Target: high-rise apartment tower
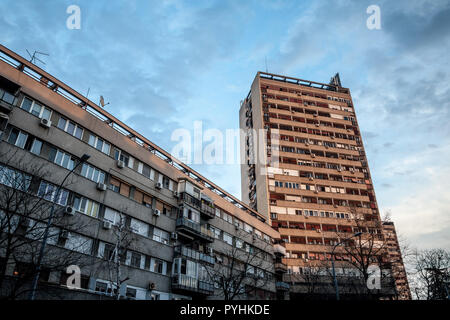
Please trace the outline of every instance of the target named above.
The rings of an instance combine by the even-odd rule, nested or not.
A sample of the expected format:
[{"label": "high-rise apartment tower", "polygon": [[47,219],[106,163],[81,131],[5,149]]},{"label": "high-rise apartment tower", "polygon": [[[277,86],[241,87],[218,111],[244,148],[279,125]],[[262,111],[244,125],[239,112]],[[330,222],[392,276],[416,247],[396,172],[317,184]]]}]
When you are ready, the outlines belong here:
[{"label": "high-rise apartment tower", "polygon": [[[374,255],[369,259],[383,258],[383,263],[388,262],[388,244],[384,236],[383,227],[354,106],[349,89],[341,86],[339,74],[335,75],[328,84],[262,72],[258,72],[247,97],[242,101],[240,111],[240,128],[249,133],[241,140],[245,145],[240,147],[245,154],[245,162],[241,166],[242,199],[270,221],[272,227],[279,231],[285,244],[286,254],[284,261],[288,267],[287,279],[293,284],[291,296],[311,294],[332,294],[334,289],[311,292],[311,287],[321,283],[331,269],[324,267],[332,258],[336,260],[336,272],[343,285],[352,283],[352,279],[360,277],[351,262],[358,258],[348,248],[362,239],[366,246],[383,247],[383,250],[373,250],[366,255]],[[390,272],[393,288],[380,296],[392,298],[401,298],[400,292],[409,291],[406,279],[395,279],[397,274],[383,269],[384,274]],[[312,279],[314,271],[317,277]]]}]

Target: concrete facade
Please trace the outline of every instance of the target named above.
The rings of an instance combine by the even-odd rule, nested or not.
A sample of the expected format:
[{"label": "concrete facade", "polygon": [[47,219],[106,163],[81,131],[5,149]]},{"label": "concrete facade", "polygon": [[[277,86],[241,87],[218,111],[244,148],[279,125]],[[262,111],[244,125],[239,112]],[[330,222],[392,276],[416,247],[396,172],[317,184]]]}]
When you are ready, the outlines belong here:
[{"label": "concrete facade", "polygon": [[[60,81],[1,45],[0,74],[2,90],[14,96],[14,101],[1,101],[1,166],[10,170],[18,170],[24,162],[45,167],[53,173],[28,190],[37,194],[49,184],[57,186],[83,153],[91,156],[86,163],[75,170],[66,188],[68,197],[56,206],[61,210],[67,207],[74,208],[75,214],[71,219],[86,221],[87,227],[76,234],[87,242],[88,249],[82,253],[86,259],[95,262],[82,268],[82,275],[86,280],[83,288],[75,291],[66,290],[67,296],[90,299],[94,296],[107,296],[104,291],[111,291],[109,267],[105,267],[106,252],[116,243],[115,229],[120,223],[119,215],[134,239],[127,251],[122,267],[122,274],[129,278],[120,288],[122,295],[132,299],[221,299],[220,288],[215,287],[205,272],[206,267],[214,268],[239,241],[245,244],[242,250],[261,252],[256,268],[261,270],[261,278],[266,279],[264,286],[257,288],[254,295],[246,295],[239,298],[274,299],[276,294],[273,241],[281,236],[267,222],[267,218],[185,165],[101,108]],[[65,288],[62,272],[52,272],[45,285],[55,287],[60,291]],[[8,276],[14,281],[14,268],[8,271]],[[7,157],[9,150],[17,155],[12,159]],[[61,245],[67,247],[68,239]],[[21,138],[27,140],[22,146]],[[45,298],[45,289],[40,297]]]}]

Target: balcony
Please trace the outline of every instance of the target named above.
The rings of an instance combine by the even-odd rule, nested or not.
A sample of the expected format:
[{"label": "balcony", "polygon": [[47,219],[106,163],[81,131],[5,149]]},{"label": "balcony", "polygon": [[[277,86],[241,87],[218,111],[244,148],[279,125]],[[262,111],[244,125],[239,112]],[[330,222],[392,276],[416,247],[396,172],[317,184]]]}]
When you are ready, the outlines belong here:
[{"label": "balcony", "polygon": [[281,262],[276,262],[274,265],[275,272],[278,273],[286,273],[287,271],[287,266]]},{"label": "balcony", "polygon": [[205,281],[199,280],[196,278],[185,275],[180,274],[172,276],[172,290],[177,291],[188,292],[192,292],[200,294],[207,295],[213,294],[214,290],[213,284]]},{"label": "balcony", "polygon": [[182,235],[192,238],[203,240],[209,242],[214,242],[214,236],[213,232],[209,229],[207,225],[202,225],[198,223],[194,222],[183,217],[176,219],[176,230]]},{"label": "balcony", "polygon": [[210,264],[214,264],[216,262],[215,261],[214,257],[210,255],[185,246],[176,246],[174,249],[176,255],[177,255],[189,258],[206,263]]},{"label": "balcony", "polygon": [[204,215],[204,217],[209,218],[214,218],[215,216],[215,210],[214,206],[210,203],[203,201],[201,203],[200,213]]},{"label": "balcony", "polygon": [[290,285],[288,283],[280,281],[279,281],[275,283],[276,289],[276,290],[283,291],[289,291],[290,287]]},{"label": "balcony", "polygon": [[277,257],[278,256],[284,257],[286,254],[286,248],[280,244],[275,244],[274,247],[274,253]]},{"label": "balcony", "polygon": [[200,200],[185,192],[182,192],[180,195],[179,202],[182,202],[187,204],[199,210],[201,209],[201,202]]},{"label": "balcony", "polygon": [[1,99],[0,100],[0,112],[7,114],[9,114],[11,111],[13,107],[13,105]]}]

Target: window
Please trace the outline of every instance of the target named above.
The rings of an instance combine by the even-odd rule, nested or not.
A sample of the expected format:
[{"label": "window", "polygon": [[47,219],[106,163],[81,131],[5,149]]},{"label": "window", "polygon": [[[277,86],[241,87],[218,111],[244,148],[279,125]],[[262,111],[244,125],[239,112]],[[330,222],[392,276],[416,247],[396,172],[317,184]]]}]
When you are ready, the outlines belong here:
[{"label": "window", "polygon": [[145,236],[148,236],[149,226],[149,225],[145,223],[138,220],[132,218],[131,221],[130,225],[132,232]]},{"label": "window", "polygon": [[33,141],[30,151],[35,154],[38,155],[40,155],[43,143],[39,140],[35,138]]},{"label": "window", "polygon": [[73,233],[69,233],[68,239],[66,241],[64,246],[66,249],[86,254],[90,254],[91,253],[92,243],[93,243],[92,239],[90,239],[84,236],[77,234]]},{"label": "window", "polygon": [[151,271],[161,274],[165,274],[166,268],[166,262],[158,259],[154,259],[153,267],[152,267]]},{"label": "window", "polygon": [[74,196],[73,206],[77,212],[78,211],[86,215],[97,218],[98,216],[99,208],[99,204],[96,202],[86,198],[78,196]]},{"label": "window", "polygon": [[104,183],[105,177],[105,173],[102,171],[88,164],[84,163],[83,164],[81,172],[81,175],[95,182],[99,182]]},{"label": "window", "polygon": [[[117,211],[109,208],[105,208],[104,219],[111,222],[115,225],[120,224],[122,219],[123,220],[124,220],[124,217]],[[123,224],[124,221],[122,221]]]},{"label": "window", "polygon": [[28,136],[29,135],[15,128],[12,128],[8,140],[9,143],[13,144],[18,147],[23,149],[27,140]]},{"label": "window", "polygon": [[40,118],[50,120],[51,114],[52,114],[52,110],[26,97],[25,97],[22,102],[21,108],[26,111]]},{"label": "window", "polygon": [[169,181],[170,181],[168,177],[164,176],[163,177],[163,181],[162,179],[163,183],[162,184],[164,188],[169,189]]},{"label": "window", "polygon": [[244,230],[249,233],[252,233],[253,229],[253,227],[245,223],[244,224]]},{"label": "window", "polygon": [[0,100],[2,100],[10,104],[13,104],[15,99],[15,96],[4,90],[0,88]]},{"label": "window", "polygon": [[159,229],[155,227],[153,231],[153,240],[166,244],[170,243],[169,242],[169,233],[163,230]]},{"label": "window", "polygon": [[30,176],[10,168],[5,166],[0,165],[0,183],[7,186],[24,191],[28,190],[29,186],[30,186],[32,177]]},{"label": "window", "polygon": [[211,225],[210,227],[211,231],[213,232],[214,236],[216,239],[220,239],[221,231],[220,229],[212,227]]},{"label": "window", "polygon": [[100,241],[99,244],[98,253],[98,257],[111,261],[114,259],[114,254],[115,246],[111,244]]},{"label": "window", "polygon": [[106,282],[101,282],[97,280],[96,282],[95,291],[101,293],[106,293],[107,291],[108,286]]},{"label": "window", "polygon": [[49,160],[60,166],[61,166],[71,171],[74,167],[75,160],[70,154],[66,153],[54,148],[52,148],[49,155]]},{"label": "window", "polygon": [[62,130],[74,136],[79,139],[82,139],[83,131],[83,129],[76,124],[71,121],[64,119],[66,118],[61,117],[58,122],[58,123],[57,127]]},{"label": "window", "polygon": [[[129,167],[130,163],[130,156],[126,154],[119,149],[115,148],[114,151],[114,157],[116,160],[120,160],[124,162],[125,166]],[[132,168],[132,164],[131,162],[131,166]]]},{"label": "window", "polygon": [[231,223],[232,223],[232,216],[224,212],[223,213],[223,219],[228,222]]},{"label": "window", "polygon": [[231,235],[225,232],[223,232],[223,241],[229,244],[230,245],[232,245],[233,241],[232,239],[233,239]]},{"label": "window", "polygon": [[141,264],[141,254],[134,252],[129,252],[129,265],[136,268],[140,268]]},{"label": "window", "polygon": [[64,206],[67,204],[69,193],[67,190],[63,189],[60,190],[59,194],[58,199],[56,199],[57,187],[54,185],[50,183],[43,181],[41,181],[38,191],[37,195],[49,201],[54,202],[57,204]]},{"label": "window", "polygon": [[92,146],[98,150],[108,155],[109,155],[111,146],[109,143],[98,137],[92,134],[90,134],[88,142],[88,144]]}]

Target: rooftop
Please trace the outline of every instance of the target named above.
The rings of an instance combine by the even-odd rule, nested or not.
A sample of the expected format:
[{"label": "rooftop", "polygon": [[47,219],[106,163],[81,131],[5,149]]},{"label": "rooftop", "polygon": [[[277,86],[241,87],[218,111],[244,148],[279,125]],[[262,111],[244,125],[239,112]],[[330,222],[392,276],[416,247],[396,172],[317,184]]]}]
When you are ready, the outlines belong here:
[{"label": "rooftop", "polygon": [[200,183],[226,200],[238,208],[246,212],[264,222],[266,220],[263,216],[246,204],[201,175],[190,167],[174,157],[169,153],[152,142],[119,120],[83,95],[19,55],[0,44],[0,60],[12,66],[43,85],[46,88],[62,96],[73,103],[75,107],[79,108],[88,112],[130,139],[138,146],[146,149],[165,161],[177,169],[184,175]]}]

